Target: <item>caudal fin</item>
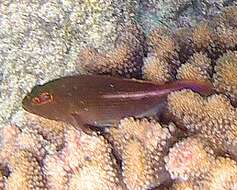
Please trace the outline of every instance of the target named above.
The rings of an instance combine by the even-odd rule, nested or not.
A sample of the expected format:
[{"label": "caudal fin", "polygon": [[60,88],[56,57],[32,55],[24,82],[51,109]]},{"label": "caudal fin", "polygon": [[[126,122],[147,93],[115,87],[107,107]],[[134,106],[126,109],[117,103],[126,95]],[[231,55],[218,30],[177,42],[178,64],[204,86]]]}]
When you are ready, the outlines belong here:
[{"label": "caudal fin", "polygon": [[200,94],[204,96],[207,96],[213,94],[215,90],[214,91],[214,87],[211,82],[197,81],[191,80],[193,81],[189,80],[178,80],[173,83],[173,84],[177,90],[180,89],[180,90],[183,89],[191,89],[191,90]]}]

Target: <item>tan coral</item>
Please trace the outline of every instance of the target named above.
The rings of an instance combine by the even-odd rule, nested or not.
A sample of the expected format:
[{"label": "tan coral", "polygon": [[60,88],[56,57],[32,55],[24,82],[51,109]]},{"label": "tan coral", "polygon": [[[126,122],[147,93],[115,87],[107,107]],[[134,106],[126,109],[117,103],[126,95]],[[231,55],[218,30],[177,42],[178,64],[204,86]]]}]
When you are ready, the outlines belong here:
[{"label": "tan coral", "polygon": [[162,127],[158,122],[153,119],[149,120],[145,118],[140,119],[136,119],[132,117],[130,117],[121,120],[119,125],[118,128],[111,128],[110,132],[114,139],[117,144],[120,144],[121,148],[126,140],[132,137],[135,137],[139,139],[144,145],[147,149],[154,150],[157,146],[159,143],[163,143],[165,146],[165,143],[171,136],[167,128],[162,128]]},{"label": "tan coral", "polygon": [[203,22],[201,23],[200,23],[193,29],[192,38],[194,45],[197,50],[204,50],[208,48],[213,42],[213,32],[207,22]]},{"label": "tan coral", "polygon": [[20,134],[20,130],[14,125],[8,125],[3,128],[1,128],[0,133],[0,159],[2,164],[4,164],[8,163],[10,157],[16,150],[16,140],[19,134]]},{"label": "tan coral", "polygon": [[191,28],[179,28],[179,29],[175,31],[174,36],[175,41],[178,45],[180,47],[179,50],[179,59],[181,63],[185,63],[190,57],[191,56],[192,56],[194,52],[194,48],[192,30]]},{"label": "tan coral", "polygon": [[192,57],[184,64],[181,65],[177,72],[177,76],[175,76],[179,79],[193,80],[206,81],[210,81],[209,71],[211,70],[211,60],[205,54],[201,53],[194,53]]},{"label": "tan coral", "polygon": [[198,190],[199,187],[198,186],[195,181],[189,180],[185,181],[175,181],[173,185],[172,186],[172,190]]},{"label": "tan coral", "polygon": [[113,139],[115,147],[118,151],[122,160],[123,169],[122,169],[124,181],[129,189],[137,190],[150,188],[155,187],[159,185],[163,182],[169,179],[169,175],[164,166],[164,162],[163,158],[167,151],[168,151],[169,143],[168,143],[171,136],[167,128],[163,128],[159,123],[154,120],[142,119],[135,119],[131,117],[121,120],[118,128],[113,128],[109,131]]},{"label": "tan coral", "polygon": [[68,128],[65,134],[65,147],[59,152],[52,155],[48,155],[45,160],[44,165],[44,172],[47,177],[47,182],[48,186],[52,189],[62,190],[64,186],[70,189],[93,189],[95,186],[99,189],[120,189],[122,186],[119,176],[117,168],[115,163],[115,159],[112,153],[111,147],[103,137],[95,135],[91,136],[85,134],[73,128]]},{"label": "tan coral", "polygon": [[4,187],[5,181],[3,172],[0,170],[0,190],[4,190],[5,188]]},{"label": "tan coral", "polygon": [[56,155],[48,155],[44,160],[44,168],[43,166],[44,175],[46,176],[47,180],[47,187],[51,190],[65,190],[66,185],[68,181],[67,171],[64,168],[64,163],[62,160],[58,159],[58,156]]},{"label": "tan coral", "polygon": [[152,31],[148,37],[148,45],[150,48],[150,52],[153,52],[159,59],[168,61],[174,59],[175,59],[179,56],[178,55],[179,48],[176,42],[173,38],[169,33],[168,31],[162,28],[155,29],[157,30]]},{"label": "tan coral", "polygon": [[10,170],[11,172],[9,177],[7,178],[6,183],[6,189],[11,190],[20,190],[18,189],[27,190],[36,190],[34,189],[44,190],[46,189],[45,180],[43,174],[41,170],[41,166],[40,165],[32,153],[28,151],[22,150],[17,152],[11,157],[10,162]]},{"label": "tan coral", "polygon": [[168,97],[168,106],[171,113],[178,119],[183,121],[187,119],[187,116],[191,121],[193,118],[193,121],[198,122],[199,122],[201,118],[200,117],[202,114],[202,109],[204,105],[202,97],[200,95],[196,93],[194,93],[190,90],[184,90],[180,91],[171,93]]},{"label": "tan coral", "polygon": [[[172,93],[168,98],[169,109],[176,118],[177,119],[182,121],[184,126],[186,126],[189,132],[199,133],[212,144],[212,147],[221,152],[229,152],[235,157],[237,156],[236,153],[237,121],[237,113],[235,108],[231,104],[228,98],[222,95],[212,95],[206,99],[195,93],[188,90],[182,90],[184,91]],[[189,101],[193,100],[192,105]]]},{"label": "tan coral", "polygon": [[197,52],[195,53],[194,53],[190,59],[187,61],[190,63],[196,65],[205,70],[210,70],[211,68],[211,60],[212,59],[208,58],[207,54],[206,54],[202,52]]},{"label": "tan coral", "polygon": [[216,74],[214,76],[214,84],[216,88],[219,92],[223,93],[230,97],[233,101],[237,101],[237,51],[232,52],[230,51],[229,51],[220,58],[217,61],[217,65],[216,63],[215,70]]},{"label": "tan coral", "polygon": [[[151,163],[150,164],[151,161],[147,155],[146,150],[142,144],[138,139],[134,138],[128,140],[124,148],[125,150],[123,154],[123,165],[122,167],[123,171],[123,175],[124,181],[127,186],[129,190],[135,190],[151,188],[151,184],[154,179],[152,172]],[[133,160],[132,162],[130,161]]]},{"label": "tan coral", "polygon": [[29,151],[33,153],[37,158],[37,159],[42,160],[44,157],[46,153],[46,151],[44,145],[45,144],[42,136],[32,131],[24,130],[23,132],[19,134],[16,140],[16,145],[17,149],[24,149]]},{"label": "tan coral", "polygon": [[62,148],[64,141],[64,128],[67,127],[67,124],[65,123],[47,119],[32,114],[28,114],[26,115],[28,122],[27,120],[27,125],[30,126],[31,130],[33,130],[36,132],[40,135],[44,137],[44,138],[55,146],[57,150],[61,148]]},{"label": "tan coral", "polygon": [[202,188],[206,190],[223,190],[236,189],[237,187],[237,164],[235,161],[228,158],[219,157],[213,164],[213,165],[205,178],[202,183]]},{"label": "tan coral", "polygon": [[171,71],[170,65],[165,61],[160,60],[157,56],[150,56],[144,60],[144,65],[142,69],[143,73],[143,77],[144,79],[154,81],[161,84],[166,82],[172,79],[171,73],[170,69]]},{"label": "tan coral", "polygon": [[214,160],[213,152],[209,147],[208,143],[199,137],[189,137],[186,139],[182,140],[182,141],[175,144],[170,150],[168,155],[165,160],[166,162],[166,168],[170,173],[173,179],[188,180],[196,178],[201,176],[208,171],[210,167],[211,167]]},{"label": "tan coral", "polygon": [[237,7],[235,6],[230,6],[226,7],[223,11],[221,15],[222,15],[223,21],[227,23],[231,26],[233,27],[237,27]]},{"label": "tan coral", "polygon": [[78,169],[78,171],[74,171],[72,175],[69,178],[69,182],[67,185],[69,190],[79,190],[77,189],[84,190],[96,190],[94,189],[101,190],[122,190],[122,187],[115,184],[119,182],[117,180],[117,182],[111,177],[115,177],[116,176],[111,176],[111,173],[113,173],[113,168],[109,168],[112,166],[108,166],[98,163],[89,163],[84,166]]},{"label": "tan coral", "polygon": [[199,67],[196,65],[194,65],[190,63],[185,63],[187,64],[184,64],[178,69],[177,74],[177,79],[190,80],[207,81],[209,80],[208,73],[204,71]]},{"label": "tan coral", "polygon": [[144,37],[140,29],[134,24],[132,24],[127,27],[125,25],[125,29],[121,31],[121,35],[116,41],[116,48],[108,52],[99,52],[94,49],[86,49],[81,52],[78,57],[78,70],[82,70],[86,73],[97,74],[110,74],[114,76],[133,77],[137,77],[141,75],[141,69],[143,61],[142,60],[144,56],[146,49],[144,46],[145,42],[144,41]]},{"label": "tan coral", "polygon": [[217,27],[215,31],[215,42],[222,50],[223,52],[226,49],[234,49],[237,44],[237,33],[236,28],[230,28],[223,25],[221,25]]}]

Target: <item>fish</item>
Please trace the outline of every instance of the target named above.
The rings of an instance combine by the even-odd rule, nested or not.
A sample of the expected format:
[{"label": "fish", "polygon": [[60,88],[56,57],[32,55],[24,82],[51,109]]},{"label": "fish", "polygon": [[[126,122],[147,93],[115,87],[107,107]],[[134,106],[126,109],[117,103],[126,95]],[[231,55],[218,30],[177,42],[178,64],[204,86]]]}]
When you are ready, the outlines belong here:
[{"label": "fish", "polygon": [[109,76],[99,75],[75,75],[73,76],[67,76],[49,81],[42,85],[37,85],[26,95],[22,101],[22,108],[28,112],[41,116],[48,119],[70,123],[77,128],[81,128],[84,132],[88,132],[88,126],[103,128],[116,125],[123,118],[132,116],[135,117],[148,117],[164,111],[164,103],[167,99],[168,94],[174,91],[185,89],[190,89],[202,95],[208,95],[212,93],[213,89],[212,85],[209,83],[197,81],[178,80],[163,84],[159,84],[154,82],[134,79],[126,79]]}]

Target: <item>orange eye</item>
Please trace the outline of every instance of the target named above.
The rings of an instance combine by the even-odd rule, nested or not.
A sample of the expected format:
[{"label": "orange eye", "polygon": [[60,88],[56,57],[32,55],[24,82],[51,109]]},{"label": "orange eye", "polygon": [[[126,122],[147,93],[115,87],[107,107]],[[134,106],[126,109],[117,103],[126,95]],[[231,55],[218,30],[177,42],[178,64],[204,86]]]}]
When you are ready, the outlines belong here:
[{"label": "orange eye", "polygon": [[52,102],[53,100],[53,96],[51,95],[47,92],[45,92],[41,93],[39,96],[33,98],[32,101],[33,104],[37,104],[40,105]]}]

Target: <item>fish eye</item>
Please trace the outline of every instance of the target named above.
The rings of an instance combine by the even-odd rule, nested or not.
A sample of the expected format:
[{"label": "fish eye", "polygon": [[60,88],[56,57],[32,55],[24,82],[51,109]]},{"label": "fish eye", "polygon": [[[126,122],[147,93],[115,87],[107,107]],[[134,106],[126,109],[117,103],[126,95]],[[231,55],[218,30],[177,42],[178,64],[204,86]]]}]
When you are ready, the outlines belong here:
[{"label": "fish eye", "polygon": [[47,92],[42,92],[44,93],[41,93],[37,96],[32,99],[32,103],[37,105],[41,105],[49,103],[53,101],[53,96]]}]

